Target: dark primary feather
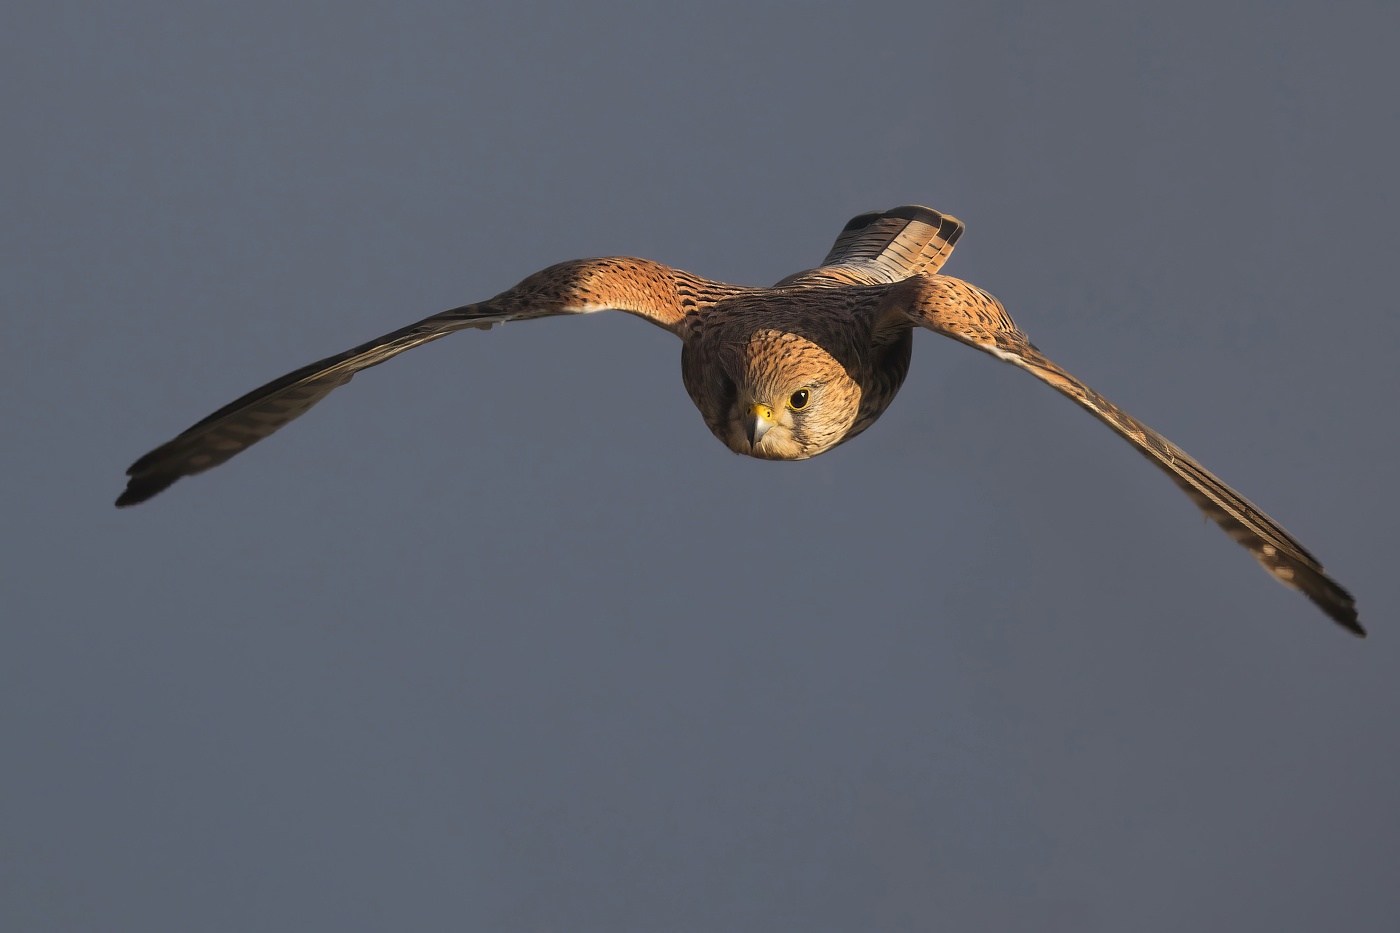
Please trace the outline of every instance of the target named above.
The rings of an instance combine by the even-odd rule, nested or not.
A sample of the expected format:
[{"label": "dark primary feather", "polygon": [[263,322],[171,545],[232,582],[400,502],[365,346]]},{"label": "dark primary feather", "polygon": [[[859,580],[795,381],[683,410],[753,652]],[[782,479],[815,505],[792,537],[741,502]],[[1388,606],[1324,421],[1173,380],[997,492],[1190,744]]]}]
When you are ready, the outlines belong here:
[{"label": "dark primary feather", "polygon": [[440,314],[290,373],[246,394],[207,417],[168,442],[139,458],[128,470],[128,486],[116,501],[117,507],[133,506],[158,494],[183,476],[193,475],[217,466],[299,417],[336,388],[349,382],[355,373],[385,361],[409,349],[440,338],[465,326],[490,326]]}]

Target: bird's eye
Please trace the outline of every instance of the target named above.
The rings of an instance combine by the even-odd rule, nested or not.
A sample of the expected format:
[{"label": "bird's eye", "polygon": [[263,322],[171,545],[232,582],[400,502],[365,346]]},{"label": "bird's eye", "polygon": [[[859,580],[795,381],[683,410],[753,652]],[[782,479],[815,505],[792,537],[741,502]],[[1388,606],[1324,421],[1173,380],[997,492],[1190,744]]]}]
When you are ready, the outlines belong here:
[{"label": "bird's eye", "polygon": [[788,400],[788,407],[794,411],[800,411],[807,407],[810,399],[810,394],[808,389],[799,389],[792,394]]}]

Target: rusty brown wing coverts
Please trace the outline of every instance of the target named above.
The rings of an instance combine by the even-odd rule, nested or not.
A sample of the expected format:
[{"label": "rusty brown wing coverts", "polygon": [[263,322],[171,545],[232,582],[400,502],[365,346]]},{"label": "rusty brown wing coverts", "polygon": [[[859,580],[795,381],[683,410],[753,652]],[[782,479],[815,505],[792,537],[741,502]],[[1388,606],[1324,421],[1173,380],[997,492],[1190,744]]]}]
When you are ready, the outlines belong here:
[{"label": "rusty brown wing coverts", "polygon": [[861,214],[846,225],[820,267],[791,275],[770,289],[729,286],[649,261],[622,257],[571,261],[548,268],[490,300],[444,312],[283,376],[224,407],[134,463],[117,506],[132,506],[159,493],[180,478],[215,467],[280,428],[363,370],[455,331],[519,320],[608,309],[632,313],[674,333],[683,340],[682,380],[713,433],[737,453],[768,459],[800,459],[815,456],[859,434],[879,417],[897,392],[909,367],[912,331],[918,326],[944,334],[1022,368],[1078,403],[1168,474],[1204,512],[1284,584],[1301,591],[1345,629],[1364,636],[1351,595],[1327,575],[1318,561],[1279,525],[1169,441],[1123,411],[1039,353],[992,295],[938,272],[964,229],[958,220],[922,206]]}]

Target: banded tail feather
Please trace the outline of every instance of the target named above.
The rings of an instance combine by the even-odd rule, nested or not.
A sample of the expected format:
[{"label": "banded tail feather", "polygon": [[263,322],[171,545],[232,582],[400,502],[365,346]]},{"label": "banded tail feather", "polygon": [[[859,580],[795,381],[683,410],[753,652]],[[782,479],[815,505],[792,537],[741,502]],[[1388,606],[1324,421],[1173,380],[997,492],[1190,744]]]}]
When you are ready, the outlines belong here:
[{"label": "banded tail feather", "polygon": [[820,267],[790,276],[778,283],[778,287],[790,285],[861,285],[892,284],[921,273],[937,273],[947,259],[963,230],[963,224],[955,218],[919,205],[908,205],[885,211],[861,214],[849,221],[839,235]]}]

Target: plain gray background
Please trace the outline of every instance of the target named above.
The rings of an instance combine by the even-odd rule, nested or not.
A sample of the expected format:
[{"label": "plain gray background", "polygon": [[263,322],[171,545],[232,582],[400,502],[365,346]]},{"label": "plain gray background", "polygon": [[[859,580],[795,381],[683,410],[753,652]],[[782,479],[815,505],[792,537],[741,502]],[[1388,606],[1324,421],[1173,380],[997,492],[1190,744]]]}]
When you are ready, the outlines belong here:
[{"label": "plain gray background", "polygon": [[[1391,3],[920,3],[896,4],[59,3],[11,4],[0,22],[0,114],[3,118],[3,620],[0,625],[0,923],[5,930],[1393,930],[1400,921],[1395,562],[1397,160],[1400,16]],[[366,374],[273,440],[133,511],[112,509],[126,464],[227,401],[280,373],[436,311],[489,296],[563,258],[631,253],[739,284],[767,284],[818,261],[850,215],[912,201],[955,214],[969,226],[947,270],[997,294],[1047,354],[1179,443],[1285,524],[1356,594],[1372,639],[1357,642],[1263,572],[1138,455],[1070,403],[1012,368],[928,333],[917,336],[912,376],[885,418],[858,441],[804,464],[735,458],[710,436],[680,385],[677,340],[624,314],[535,322],[452,337]]]}]

